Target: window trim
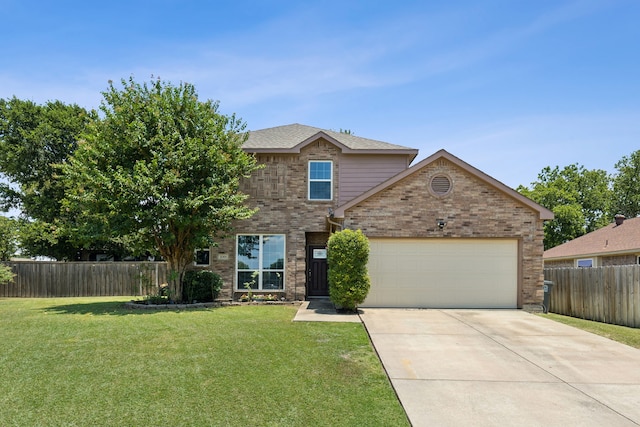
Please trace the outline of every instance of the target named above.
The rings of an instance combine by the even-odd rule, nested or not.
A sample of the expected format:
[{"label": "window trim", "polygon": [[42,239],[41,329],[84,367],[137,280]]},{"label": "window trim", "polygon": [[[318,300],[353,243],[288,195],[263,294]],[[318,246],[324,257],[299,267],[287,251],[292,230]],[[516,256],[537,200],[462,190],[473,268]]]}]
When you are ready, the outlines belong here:
[{"label": "window trim", "polygon": [[[332,160],[309,160],[308,164],[307,173],[307,189],[308,187],[307,196],[308,201],[329,201],[333,200],[333,185],[334,187],[333,177],[334,169]],[[311,197],[311,184],[314,182],[330,182],[330,195],[328,199],[324,199],[314,198]],[[328,163],[330,166],[330,179],[311,179],[311,163]]]},{"label": "window trim", "polygon": [[[270,233],[266,233],[262,234],[258,233],[237,233],[235,241],[235,246],[234,287],[237,292],[245,292],[248,290],[242,286],[242,288],[238,282],[238,273],[244,271],[258,271],[258,288],[250,290],[253,292],[284,292],[286,288],[286,234]],[[242,236],[258,236],[259,240],[258,249],[259,247],[258,264],[258,269],[238,269],[238,249],[239,237]],[[263,240],[265,236],[281,236],[283,239],[283,264],[282,269],[274,269],[264,268],[263,263],[262,246]],[[282,276],[282,289],[263,289],[263,274],[266,272],[281,272]]]},{"label": "window trim", "polygon": [[[588,268],[595,267],[594,259],[592,258],[583,258],[579,259],[576,259],[576,267],[581,268]],[[580,261],[591,261],[591,265],[589,266],[580,266]]]}]

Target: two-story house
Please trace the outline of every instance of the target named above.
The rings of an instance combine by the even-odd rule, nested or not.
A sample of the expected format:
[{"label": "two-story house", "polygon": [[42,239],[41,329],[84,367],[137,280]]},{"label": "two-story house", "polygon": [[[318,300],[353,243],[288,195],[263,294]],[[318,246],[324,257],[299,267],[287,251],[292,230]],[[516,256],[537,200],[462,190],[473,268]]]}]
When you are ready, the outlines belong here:
[{"label": "two-story house", "polygon": [[331,233],[344,228],[361,229],[370,240],[370,262],[371,290],[363,307],[440,307],[513,308],[540,303],[543,278],[543,221],[553,217],[552,213],[442,149],[411,167],[418,150],[348,134],[295,124],[250,132],[243,149],[253,154],[264,167],[243,183],[241,190],[249,195],[248,204],[259,209],[252,219],[235,223],[235,235],[209,250],[208,267],[221,275],[225,284],[221,297],[236,299],[250,287],[255,293],[276,294],[290,300],[328,296],[326,244]]}]

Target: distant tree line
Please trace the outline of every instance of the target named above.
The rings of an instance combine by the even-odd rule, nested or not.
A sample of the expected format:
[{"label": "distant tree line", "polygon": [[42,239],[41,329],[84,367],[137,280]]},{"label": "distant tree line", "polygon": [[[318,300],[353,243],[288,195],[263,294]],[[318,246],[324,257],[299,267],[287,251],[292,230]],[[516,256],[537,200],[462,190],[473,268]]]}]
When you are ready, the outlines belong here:
[{"label": "distant tree line", "polygon": [[544,225],[544,248],[549,249],[602,227],[614,221],[614,216],[620,214],[630,218],[640,215],[640,149],[624,157],[615,164],[616,173],[611,175],[600,169],[589,170],[577,163],[561,168],[559,166],[543,168],[537,179],[527,187],[520,185],[517,191],[554,212],[555,218]]}]

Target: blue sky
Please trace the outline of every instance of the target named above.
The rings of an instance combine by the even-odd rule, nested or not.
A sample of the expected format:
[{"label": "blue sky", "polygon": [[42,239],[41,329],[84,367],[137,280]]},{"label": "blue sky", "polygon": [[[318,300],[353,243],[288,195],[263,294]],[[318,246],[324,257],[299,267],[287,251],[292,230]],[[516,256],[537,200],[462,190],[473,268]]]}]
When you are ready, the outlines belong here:
[{"label": "blue sky", "polygon": [[152,75],[175,82],[184,81],[195,84],[201,98],[219,100],[223,114],[236,113],[254,130],[297,122],[332,130],[350,129],[357,135],[420,149],[420,160],[442,148],[512,187],[533,182],[543,167],[578,163],[590,169],[604,169],[613,173],[616,161],[640,148],[640,0],[583,0],[335,1],[309,2],[287,1],[58,1],[0,0],[2,54],[0,58],[0,99],[15,96],[40,103],[55,99],[97,109],[109,81],[133,76],[139,81],[149,80]]}]

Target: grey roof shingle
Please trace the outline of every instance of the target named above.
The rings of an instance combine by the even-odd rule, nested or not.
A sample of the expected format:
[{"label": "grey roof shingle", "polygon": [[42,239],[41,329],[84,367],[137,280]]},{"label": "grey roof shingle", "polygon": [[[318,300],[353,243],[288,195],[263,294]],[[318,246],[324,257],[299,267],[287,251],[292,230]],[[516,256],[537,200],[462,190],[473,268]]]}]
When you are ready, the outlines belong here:
[{"label": "grey roof shingle", "polygon": [[248,140],[244,143],[243,148],[248,150],[255,149],[272,149],[285,150],[294,148],[299,144],[319,133],[322,132],[352,150],[405,150],[418,151],[411,148],[343,133],[299,124],[290,124],[276,127],[253,131],[249,132]]},{"label": "grey roof shingle", "polygon": [[613,223],[565,243],[545,251],[543,256],[545,260],[564,258],[573,258],[588,255],[598,255],[629,252],[631,253],[640,252],[640,217],[626,219],[620,226]]}]

